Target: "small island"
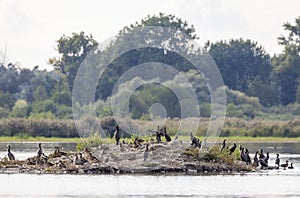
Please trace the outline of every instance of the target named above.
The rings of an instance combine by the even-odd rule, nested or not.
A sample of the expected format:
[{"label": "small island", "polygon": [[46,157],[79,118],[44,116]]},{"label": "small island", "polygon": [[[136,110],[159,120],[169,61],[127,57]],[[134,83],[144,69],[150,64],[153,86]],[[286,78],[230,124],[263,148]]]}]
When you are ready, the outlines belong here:
[{"label": "small island", "polygon": [[[0,173],[23,173],[46,174],[153,174],[157,175],[162,174],[187,174],[191,175],[212,174],[225,174],[244,173],[258,171],[265,169],[279,169],[279,163],[277,167],[268,165],[269,154],[264,155],[262,150],[258,151],[253,160],[245,158],[249,156],[242,145],[230,144],[226,144],[224,139],[222,143],[218,143],[210,148],[205,138],[201,141],[191,134],[191,142],[183,142],[176,137],[171,141],[157,141],[152,138],[148,140],[136,137],[129,141],[128,139],[120,141],[119,140],[114,143],[102,144],[96,147],[85,147],[82,151],[72,152],[63,152],[59,147],[55,147],[52,153],[47,156],[43,153],[41,143],[38,148],[37,155],[24,160],[16,160],[9,157],[9,154],[0,160]],[[9,146],[9,153],[11,151]]]}]

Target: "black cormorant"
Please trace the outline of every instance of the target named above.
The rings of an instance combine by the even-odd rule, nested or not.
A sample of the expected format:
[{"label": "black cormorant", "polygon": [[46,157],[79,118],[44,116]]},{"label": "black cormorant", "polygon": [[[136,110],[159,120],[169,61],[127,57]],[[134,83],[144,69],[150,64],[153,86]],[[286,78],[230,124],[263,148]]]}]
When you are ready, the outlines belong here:
[{"label": "black cormorant", "polygon": [[258,166],[258,164],[259,160],[257,156],[259,153],[257,150],[255,154],[253,161],[254,160],[253,164],[254,166]]},{"label": "black cormorant", "polygon": [[270,151],[267,151],[266,157],[262,159],[264,160],[266,164],[268,164],[269,156]]},{"label": "black cormorant", "polygon": [[276,155],[275,164],[275,165],[278,169],[280,165],[280,160],[278,152]]},{"label": "black cormorant", "polygon": [[224,139],[222,144],[221,151],[221,153],[226,146],[226,139]]},{"label": "black cormorant", "polygon": [[265,154],[264,156],[263,151],[261,148],[259,154],[259,159],[261,159],[265,158]]},{"label": "black cormorant", "polygon": [[245,153],[246,163],[247,165],[251,164],[251,157],[250,157],[248,149],[245,149]]},{"label": "black cormorant", "polygon": [[8,147],[8,152],[7,157],[8,155],[9,160],[15,160],[15,158],[13,154],[11,153],[10,149],[10,145],[6,146]]},{"label": "black cormorant", "polygon": [[244,152],[244,148],[241,146],[240,147],[240,157],[242,161],[246,162],[246,157]]},{"label": "black cormorant", "polygon": [[43,153],[41,145],[41,143],[39,143],[39,148],[37,152],[37,158],[40,159]]},{"label": "black cormorant", "polygon": [[162,127],[159,131],[161,132],[161,135],[165,136],[167,142],[170,142],[171,141],[171,137],[167,134],[166,126]]},{"label": "black cormorant", "polygon": [[261,166],[261,168],[265,168],[269,166],[268,165],[264,159],[259,159],[259,162]]},{"label": "black cormorant", "polygon": [[201,148],[201,143],[198,138],[195,137],[192,133],[191,131],[191,135],[190,135],[192,143],[191,144],[191,145],[195,145],[196,147]]},{"label": "black cormorant", "polygon": [[230,151],[229,154],[230,155],[234,152],[237,146],[235,142],[234,145],[228,150]]},{"label": "black cormorant", "polygon": [[159,125],[157,128],[156,134],[156,138],[157,142],[161,142],[161,138],[162,134],[160,128],[159,130]]},{"label": "black cormorant", "polygon": [[116,141],[116,145],[119,145],[119,142],[121,138],[121,133],[118,125],[116,125],[116,130],[114,134],[115,139]]}]

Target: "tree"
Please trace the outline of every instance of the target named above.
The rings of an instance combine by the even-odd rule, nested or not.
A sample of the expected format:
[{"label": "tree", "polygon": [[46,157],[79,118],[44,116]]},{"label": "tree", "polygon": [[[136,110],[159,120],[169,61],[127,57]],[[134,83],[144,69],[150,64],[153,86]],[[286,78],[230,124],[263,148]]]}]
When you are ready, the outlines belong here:
[{"label": "tree", "polygon": [[231,89],[238,90],[243,92],[247,91],[251,82],[257,78],[259,78],[264,82],[269,82],[272,69],[270,62],[270,57],[264,50],[264,49],[255,42],[248,40],[239,39],[235,40],[232,39],[228,42],[224,41],[220,41],[215,43],[208,43],[206,47],[217,65],[223,78],[225,84]]},{"label": "tree", "polygon": [[252,96],[258,97],[260,101],[259,101],[263,106],[268,107],[273,106],[279,104],[279,102],[277,94],[275,90],[274,90],[269,82],[263,82],[259,77],[251,82],[247,91],[247,95]]},{"label": "tree", "polygon": [[33,95],[35,101],[39,101],[46,100],[48,97],[48,95],[45,87],[41,85],[39,85],[34,92]]},{"label": "tree", "polygon": [[71,89],[72,89],[74,81],[75,78],[79,67],[82,62],[89,52],[99,44],[93,39],[92,35],[85,35],[84,31],[79,33],[80,34],[74,33],[73,32],[71,37],[64,35],[58,40],[57,41],[57,50],[60,54],[60,58],[51,58],[49,59],[49,63],[54,66],[55,69],[58,70],[67,77],[68,82]]},{"label": "tree", "polygon": [[0,107],[2,107],[6,109],[10,110],[12,109],[14,105],[16,100],[14,98],[11,94],[6,92],[7,93],[5,93],[0,90]]},{"label": "tree", "polygon": [[273,58],[273,63],[275,67],[275,73],[274,77],[278,83],[279,97],[281,104],[286,105],[295,102],[296,98],[296,91],[299,83],[300,77],[300,17],[295,19],[295,26],[289,23],[285,23],[283,26],[286,31],[288,31],[288,36],[280,36],[278,39],[279,44],[284,46],[283,53]]},{"label": "tree", "polygon": [[[188,52],[192,47],[188,45],[187,36],[190,39],[196,39],[198,38],[195,32],[195,28],[191,25],[174,15],[168,15],[161,13],[158,15],[148,16],[140,21],[125,27],[120,31],[117,37],[106,50],[101,53],[103,59],[109,59],[119,52],[123,49],[129,49],[133,44],[138,42],[142,47],[144,43],[148,45],[155,44],[156,48],[146,47],[136,48],[120,56],[111,63],[104,72],[98,84],[96,98],[104,100],[110,96],[115,83],[120,76],[134,66],[149,62],[157,62],[166,64],[172,66],[180,71],[187,71],[191,69],[195,69],[189,61],[175,53],[174,50],[179,48]],[[147,26],[156,26],[157,29],[151,31],[147,31]],[[175,30],[177,30],[177,34],[183,34],[179,36],[174,34]],[[138,30],[145,30],[142,35]],[[164,30],[160,29],[164,27]]]}]

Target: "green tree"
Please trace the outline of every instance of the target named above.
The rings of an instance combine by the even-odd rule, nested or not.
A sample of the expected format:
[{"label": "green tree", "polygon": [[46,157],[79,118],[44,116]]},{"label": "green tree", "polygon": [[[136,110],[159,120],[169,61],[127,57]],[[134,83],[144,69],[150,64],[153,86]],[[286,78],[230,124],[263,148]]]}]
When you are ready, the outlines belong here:
[{"label": "green tree", "polygon": [[9,117],[18,118],[25,118],[29,115],[30,111],[30,108],[25,100],[17,100],[15,103],[15,104],[12,110],[9,115]]},{"label": "green tree", "polygon": [[278,38],[279,44],[284,46],[283,53],[273,58],[273,63],[275,67],[275,73],[274,77],[278,85],[279,93],[279,97],[281,104],[286,105],[295,102],[296,98],[296,92],[298,85],[300,74],[300,17],[295,19],[295,24],[293,25],[290,23],[286,23],[283,25],[284,29],[288,32],[288,36],[281,36]]},{"label": "green tree", "polygon": [[49,63],[54,66],[55,69],[58,70],[67,77],[68,82],[71,89],[72,89],[75,77],[76,77],[77,72],[80,65],[84,59],[92,49],[98,45],[97,41],[93,39],[92,35],[85,35],[84,31],[79,33],[80,34],[74,33],[73,32],[71,37],[64,35],[58,40],[57,41],[57,50],[60,56],[59,58],[54,57],[49,59]]},{"label": "green tree", "polygon": [[33,95],[35,101],[42,101],[47,99],[48,97],[48,95],[45,87],[41,85],[39,85],[34,92]]},{"label": "green tree", "polygon": [[247,91],[251,82],[256,79],[259,78],[265,83],[270,81],[270,79],[272,68],[270,62],[270,57],[264,50],[264,49],[255,42],[248,40],[239,39],[233,40],[233,39],[228,42],[226,41],[221,41],[214,43],[207,43],[206,47],[217,65],[223,78],[225,84],[231,89],[238,90],[243,92]]},{"label": "green tree", "polygon": [[5,93],[0,90],[0,106],[9,110],[11,110],[14,105],[16,100],[14,98],[11,94],[6,92],[7,93]]},{"label": "green tree", "polygon": [[[195,32],[195,28],[191,25],[191,26],[185,21],[173,15],[168,15],[161,13],[158,15],[148,16],[140,21],[125,27],[122,29],[117,37],[106,50],[101,53],[103,60],[108,60],[123,49],[130,48],[134,43],[138,42],[140,46],[155,44],[158,48],[151,48],[143,47],[132,50],[123,54],[113,61],[107,68],[102,75],[99,83],[98,84],[96,97],[104,100],[110,96],[115,83],[120,76],[134,66],[149,62],[157,62],[166,64],[172,66],[180,71],[187,71],[191,69],[195,69],[190,62],[172,51],[179,48],[185,50],[187,54],[192,47],[188,45],[187,38],[192,39],[198,38]],[[143,34],[136,31],[147,29],[147,26],[157,26],[157,29],[150,31],[144,31]],[[179,30],[176,32],[184,33],[187,37],[174,35],[174,30]],[[165,29],[161,30],[163,26]],[[161,33],[163,32],[167,35]]]},{"label": "green tree", "polygon": [[269,82],[265,82],[263,81],[259,78],[257,78],[250,83],[247,91],[247,95],[252,96],[258,97],[259,99],[260,104],[261,104],[266,107],[267,107],[279,104],[279,100],[277,94],[278,93],[274,90]]}]

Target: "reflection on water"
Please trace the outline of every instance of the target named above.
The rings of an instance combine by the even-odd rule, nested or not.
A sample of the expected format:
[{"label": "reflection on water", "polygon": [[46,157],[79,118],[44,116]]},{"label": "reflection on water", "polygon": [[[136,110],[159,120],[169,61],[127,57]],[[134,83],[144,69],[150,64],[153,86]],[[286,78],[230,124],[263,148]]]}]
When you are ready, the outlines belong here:
[{"label": "reflection on water", "polygon": [[[0,196],[23,197],[43,196],[50,197],[61,197],[70,196],[91,197],[95,196],[100,197],[300,197],[300,190],[299,186],[300,180],[300,148],[298,143],[276,143],[276,147],[271,143],[265,143],[261,144],[258,143],[244,144],[252,153],[261,147],[266,151],[271,151],[270,160],[270,165],[274,165],[275,154],[280,153],[282,163],[287,159],[294,163],[295,170],[286,169],[261,171],[253,173],[231,175],[189,176],[185,175],[181,176],[143,176],[121,175],[58,175],[0,174]],[[38,144],[30,144],[26,145],[21,144],[12,145],[20,152],[29,151],[35,153]],[[59,143],[43,144],[45,149],[52,152],[54,146],[58,145],[66,150],[71,150],[75,149],[75,145],[66,145]],[[1,151],[6,149],[6,144],[0,144]]]}]

